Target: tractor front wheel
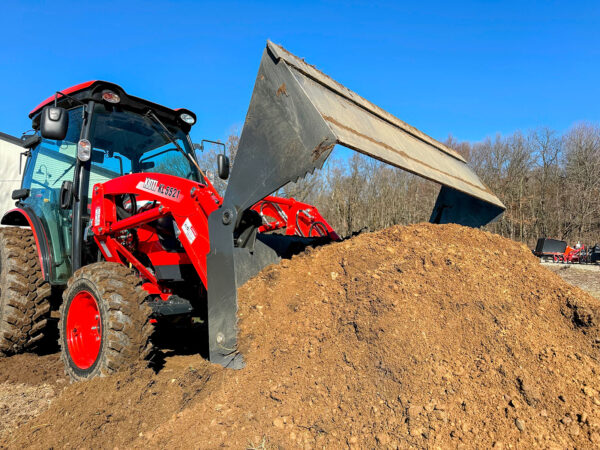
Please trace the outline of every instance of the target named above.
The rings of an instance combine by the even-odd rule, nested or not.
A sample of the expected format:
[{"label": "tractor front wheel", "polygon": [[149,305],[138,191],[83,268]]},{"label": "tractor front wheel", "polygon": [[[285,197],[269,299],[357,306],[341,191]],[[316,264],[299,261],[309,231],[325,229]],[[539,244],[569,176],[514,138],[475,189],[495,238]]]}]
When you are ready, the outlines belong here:
[{"label": "tractor front wheel", "polygon": [[134,271],[120,264],[107,262],[100,262],[79,269],[72,276],[63,295],[59,324],[61,355],[67,374],[74,380],[88,379],[97,376],[103,376],[116,372],[150,356],[152,347],[150,340],[153,327],[149,322],[151,310],[145,301],[147,295],[141,286],[141,280]]}]

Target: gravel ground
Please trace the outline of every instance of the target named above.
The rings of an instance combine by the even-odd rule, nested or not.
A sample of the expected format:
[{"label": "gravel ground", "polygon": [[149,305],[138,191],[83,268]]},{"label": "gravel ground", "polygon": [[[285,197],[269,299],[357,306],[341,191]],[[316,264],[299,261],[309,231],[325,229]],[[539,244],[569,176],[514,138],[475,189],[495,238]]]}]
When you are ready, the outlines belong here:
[{"label": "gravel ground", "polygon": [[600,265],[571,264],[541,263],[543,266],[561,276],[565,281],[586,291],[596,298],[600,299]]}]

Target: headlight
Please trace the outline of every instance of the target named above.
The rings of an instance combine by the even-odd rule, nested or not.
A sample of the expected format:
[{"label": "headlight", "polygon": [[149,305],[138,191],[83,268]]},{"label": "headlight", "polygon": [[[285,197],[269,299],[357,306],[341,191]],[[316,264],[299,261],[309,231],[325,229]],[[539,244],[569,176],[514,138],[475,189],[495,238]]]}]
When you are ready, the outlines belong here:
[{"label": "headlight", "polygon": [[85,162],[89,160],[91,156],[91,144],[88,140],[84,139],[83,139],[78,142],[77,152],[77,156],[79,160]]}]

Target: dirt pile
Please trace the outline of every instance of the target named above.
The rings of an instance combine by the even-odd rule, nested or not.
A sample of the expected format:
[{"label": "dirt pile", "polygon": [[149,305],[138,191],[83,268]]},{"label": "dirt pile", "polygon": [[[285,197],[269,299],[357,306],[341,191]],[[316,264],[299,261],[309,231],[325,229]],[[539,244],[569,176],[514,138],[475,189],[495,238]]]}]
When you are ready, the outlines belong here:
[{"label": "dirt pile", "polygon": [[7,446],[130,447],[338,447],[342,445],[395,447],[504,446],[587,447],[600,444],[600,406],[598,301],[543,268],[525,247],[492,234],[452,225],[422,225],[396,227],[316,249],[267,269],[240,289],[241,344],[247,365],[243,371],[223,370],[192,356],[170,358],[161,373],[140,370],[69,386],[44,413],[4,438]]}]

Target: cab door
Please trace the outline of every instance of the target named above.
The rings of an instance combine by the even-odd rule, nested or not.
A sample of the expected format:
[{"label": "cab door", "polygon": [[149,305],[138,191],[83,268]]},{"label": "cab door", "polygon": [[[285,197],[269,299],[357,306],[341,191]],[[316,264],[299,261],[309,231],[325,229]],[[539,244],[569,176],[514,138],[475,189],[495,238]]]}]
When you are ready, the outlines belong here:
[{"label": "cab door", "polygon": [[48,241],[50,256],[50,283],[55,284],[65,284],[72,272],[71,249],[72,218],[73,214],[72,209],[66,210],[60,208],[60,192],[63,181],[74,181],[74,174],[77,161],[77,144],[80,138],[82,123],[82,106],[68,110],[69,120],[69,125],[67,134],[64,140],[59,141],[42,138],[41,143],[32,150],[23,179],[22,188],[30,189],[30,196],[22,202],[32,209],[41,221]]}]

